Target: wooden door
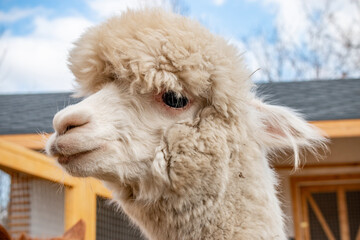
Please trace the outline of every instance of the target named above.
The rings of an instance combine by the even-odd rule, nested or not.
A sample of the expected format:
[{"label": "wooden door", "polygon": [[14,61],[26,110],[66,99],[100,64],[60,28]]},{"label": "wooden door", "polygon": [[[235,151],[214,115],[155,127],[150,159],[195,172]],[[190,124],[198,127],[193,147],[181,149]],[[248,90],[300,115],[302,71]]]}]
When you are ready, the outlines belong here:
[{"label": "wooden door", "polygon": [[341,185],[302,186],[300,189],[301,213],[301,223],[302,239],[309,240],[360,240],[360,184],[343,184]]}]

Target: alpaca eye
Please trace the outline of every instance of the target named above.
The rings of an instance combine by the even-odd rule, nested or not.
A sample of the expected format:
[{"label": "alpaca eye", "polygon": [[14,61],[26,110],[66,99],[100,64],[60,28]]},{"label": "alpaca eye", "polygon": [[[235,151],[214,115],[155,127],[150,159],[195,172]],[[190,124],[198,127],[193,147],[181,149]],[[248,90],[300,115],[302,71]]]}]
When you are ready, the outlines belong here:
[{"label": "alpaca eye", "polygon": [[162,101],[167,105],[172,108],[183,108],[188,104],[189,100],[185,97],[178,94],[172,91],[167,91],[169,92],[165,92],[162,96]]}]

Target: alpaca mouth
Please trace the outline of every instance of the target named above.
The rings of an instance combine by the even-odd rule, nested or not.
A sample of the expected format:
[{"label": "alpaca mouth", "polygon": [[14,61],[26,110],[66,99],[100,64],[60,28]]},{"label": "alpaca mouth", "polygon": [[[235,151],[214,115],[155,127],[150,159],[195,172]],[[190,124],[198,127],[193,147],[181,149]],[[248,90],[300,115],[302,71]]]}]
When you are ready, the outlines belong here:
[{"label": "alpaca mouth", "polygon": [[70,155],[58,155],[57,161],[62,165],[65,165],[79,158],[94,152],[95,151],[99,149],[100,148],[96,148],[92,150],[89,150],[85,151]]}]

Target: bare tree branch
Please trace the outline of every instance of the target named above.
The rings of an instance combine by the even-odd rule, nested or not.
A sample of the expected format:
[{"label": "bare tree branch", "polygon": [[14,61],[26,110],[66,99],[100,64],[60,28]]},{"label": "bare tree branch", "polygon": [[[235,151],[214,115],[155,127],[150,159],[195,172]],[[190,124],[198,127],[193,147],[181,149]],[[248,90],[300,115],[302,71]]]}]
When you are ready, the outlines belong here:
[{"label": "bare tree branch", "polygon": [[[302,1],[301,7],[300,11],[306,16],[305,29],[300,39],[295,39],[291,34],[286,32],[284,26],[279,24],[270,32],[256,38],[249,38],[244,41],[247,47],[254,55],[261,69],[261,73],[264,79],[268,81],[333,78],[357,77],[360,76],[360,0],[344,0],[346,4],[341,3],[341,6],[347,6],[351,5],[349,9],[353,10],[354,16],[351,16],[352,24],[345,24],[341,21],[335,1],[331,0],[325,0],[322,4],[315,8],[310,6],[308,1]],[[253,42],[261,42],[261,51]],[[267,41],[270,37],[271,41]]]}]

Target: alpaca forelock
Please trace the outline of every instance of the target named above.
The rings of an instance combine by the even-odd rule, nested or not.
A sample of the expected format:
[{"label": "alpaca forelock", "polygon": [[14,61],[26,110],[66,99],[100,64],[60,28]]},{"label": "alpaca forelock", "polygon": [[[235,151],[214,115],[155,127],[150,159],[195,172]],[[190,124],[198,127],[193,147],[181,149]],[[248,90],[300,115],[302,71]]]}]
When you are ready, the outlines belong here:
[{"label": "alpaca forelock", "polygon": [[267,157],[270,152],[286,149],[294,150],[297,165],[300,148],[313,149],[324,141],[321,134],[298,115],[286,108],[264,104],[257,96],[241,56],[234,47],[222,38],[212,34],[198,23],[184,17],[157,9],[146,9],[135,11],[129,11],[104,23],[89,29],[76,43],[69,56],[69,66],[76,78],[78,84],[77,95],[85,98],[80,103],[69,106],[56,114],[53,121],[55,133],[49,139],[46,149],[49,154],[57,158],[58,163],[71,175],[82,177],[92,176],[102,180],[113,193],[114,200],[149,239],[286,239],[281,210],[276,191],[277,180]]}]

